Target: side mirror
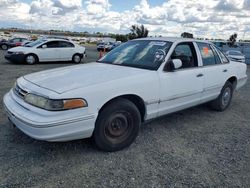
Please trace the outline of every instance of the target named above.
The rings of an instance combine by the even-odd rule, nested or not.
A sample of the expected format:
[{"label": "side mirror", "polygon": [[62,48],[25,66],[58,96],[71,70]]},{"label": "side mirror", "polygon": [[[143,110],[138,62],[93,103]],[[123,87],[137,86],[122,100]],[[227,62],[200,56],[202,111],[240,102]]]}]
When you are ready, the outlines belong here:
[{"label": "side mirror", "polygon": [[169,61],[168,61],[165,66],[164,68],[164,72],[165,71],[171,72],[181,67],[182,65],[182,61],[179,59],[174,59]]},{"label": "side mirror", "polygon": [[47,48],[47,45],[42,45],[43,50],[44,49]]}]

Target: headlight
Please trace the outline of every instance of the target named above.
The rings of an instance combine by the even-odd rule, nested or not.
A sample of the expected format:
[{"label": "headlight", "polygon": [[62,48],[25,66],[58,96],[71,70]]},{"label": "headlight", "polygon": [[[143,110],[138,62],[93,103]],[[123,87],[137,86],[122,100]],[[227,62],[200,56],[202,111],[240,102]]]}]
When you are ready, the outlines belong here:
[{"label": "headlight", "polygon": [[30,104],[37,107],[47,110],[52,111],[56,111],[73,109],[85,107],[87,107],[87,102],[83,99],[50,99],[40,96],[33,94],[27,94],[24,98],[25,101]]},{"label": "headlight", "polygon": [[15,55],[22,54],[24,54],[24,52],[14,52]]}]

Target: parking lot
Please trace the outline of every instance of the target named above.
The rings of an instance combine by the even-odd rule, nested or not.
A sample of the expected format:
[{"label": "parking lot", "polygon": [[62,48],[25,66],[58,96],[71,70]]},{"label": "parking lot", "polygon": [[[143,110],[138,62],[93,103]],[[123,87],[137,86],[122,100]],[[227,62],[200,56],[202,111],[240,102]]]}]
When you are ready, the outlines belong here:
[{"label": "parking lot", "polygon": [[[0,118],[0,187],[118,187],[250,187],[250,81],[240,91],[235,93],[231,106],[224,112],[216,112],[203,105],[172,114],[142,125],[137,139],[130,147],[118,152],[111,153],[98,151],[91,139],[80,140],[62,143],[52,143],[35,140],[27,136],[17,129],[11,126],[4,114],[2,101],[0,105],[1,109]],[[4,51],[0,51],[0,95],[2,100],[4,95],[12,86],[18,77],[30,73],[53,68],[72,65],[72,63],[42,63],[33,65],[17,64],[8,63],[4,58]],[[94,46],[87,48],[87,57],[83,63],[97,60],[99,55]],[[248,65],[248,77],[250,77],[250,69]]]}]

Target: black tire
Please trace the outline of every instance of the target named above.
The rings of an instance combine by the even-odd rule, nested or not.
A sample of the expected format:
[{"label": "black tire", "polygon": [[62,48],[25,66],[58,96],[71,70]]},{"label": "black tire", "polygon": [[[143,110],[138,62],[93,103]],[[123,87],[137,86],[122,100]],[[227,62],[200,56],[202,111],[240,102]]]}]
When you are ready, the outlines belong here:
[{"label": "black tire", "polygon": [[220,94],[217,99],[214,100],[210,102],[210,107],[215,110],[219,111],[223,111],[227,109],[229,106],[231,102],[233,95],[233,90],[234,92],[233,85],[229,82],[227,81],[223,87]]},{"label": "black tire", "polygon": [[1,47],[2,50],[8,50],[8,45],[6,44],[2,44]]},{"label": "black tire", "polygon": [[32,54],[27,54],[25,57],[25,63],[30,64],[28,65],[32,65],[38,63],[38,57],[36,55]]},{"label": "black tire", "polygon": [[122,149],[131,145],[137,136],[138,135],[141,122],[141,117],[140,113],[135,104],[130,101],[126,99],[117,99],[106,106],[99,114],[97,119],[93,136],[96,144],[99,149],[106,151],[117,151]]},{"label": "black tire", "polygon": [[83,57],[79,54],[74,54],[72,58],[72,62],[76,64],[79,64],[81,62],[82,58]]}]

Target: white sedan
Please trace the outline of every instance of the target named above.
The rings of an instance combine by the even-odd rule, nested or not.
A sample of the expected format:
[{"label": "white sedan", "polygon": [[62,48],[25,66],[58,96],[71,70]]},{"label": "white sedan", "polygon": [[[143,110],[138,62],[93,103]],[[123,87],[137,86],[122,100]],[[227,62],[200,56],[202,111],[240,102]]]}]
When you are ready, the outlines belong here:
[{"label": "white sedan", "polygon": [[133,142],[138,134],[141,123],[154,118],[203,103],[210,102],[210,106],[214,109],[220,111],[227,109],[230,104],[234,91],[242,87],[247,81],[246,64],[229,61],[225,55],[211,43],[189,39],[157,38],[144,38],[130,41],[121,45],[110,52],[97,62],[45,71],[26,75],[18,79],[13,88],[4,97],[4,105],[10,121],[26,134],[36,139],[50,141],[65,141],[85,138],[93,136],[96,143],[99,148],[106,151],[116,151],[128,146]]},{"label": "white sedan", "polygon": [[8,60],[12,62],[21,63],[34,64],[40,62],[66,61],[72,61],[75,63],[80,63],[81,59],[85,57],[85,48],[70,41],[62,39],[41,39],[28,44],[24,46],[17,47],[9,49],[4,57]]},{"label": "white sedan", "polygon": [[231,60],[239,62],[245,63],[245,55],[243,54],[239,51],[234,50],[230,50],[226,52],[227,57]]}]

